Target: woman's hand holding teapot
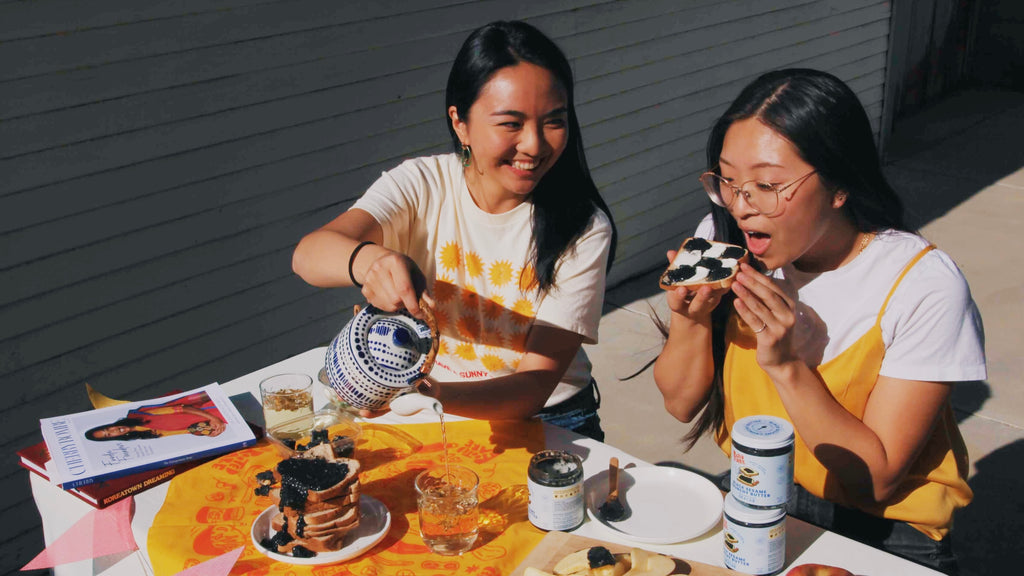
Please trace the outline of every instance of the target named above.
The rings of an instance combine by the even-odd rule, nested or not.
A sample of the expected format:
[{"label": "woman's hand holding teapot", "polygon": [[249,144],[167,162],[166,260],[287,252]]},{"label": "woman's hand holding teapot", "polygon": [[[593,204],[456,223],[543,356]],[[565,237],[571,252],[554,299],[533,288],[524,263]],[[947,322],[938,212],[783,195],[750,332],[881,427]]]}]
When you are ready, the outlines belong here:
[{"label": "woman's hand holding teapot", "polygon": [[385,252],[378,256],[367,269],[363,279],[362,293],[368,302],[377,308],[389,312],[394,312],[404,309],[417,318],[424,318],[419,303],[419,298],[425,295],[426,285],[425,276],[413,260],[406,255],[398,252],[378,247],[373,253],[377,254],[381,249]]}]

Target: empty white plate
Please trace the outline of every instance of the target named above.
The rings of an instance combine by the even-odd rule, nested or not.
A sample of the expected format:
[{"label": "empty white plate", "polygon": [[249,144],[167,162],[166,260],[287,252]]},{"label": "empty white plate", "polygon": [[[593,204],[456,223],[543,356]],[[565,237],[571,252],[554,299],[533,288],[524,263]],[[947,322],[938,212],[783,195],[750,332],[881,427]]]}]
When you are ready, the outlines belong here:
[{"label": "empty white plate", "polygon": [[268,550],[261,545],[260,541],[274,535],[270,525],[272,517],[279,511],[277,504],[270,506],[257,517],[252,525],[251,536],[253,543],[260,552],[274,560],[285,563],[299,565],[320,565],[340,562],[357,557],[378,543],[387,533],[391,524],[391,514],[383,503],[373,497],[363,494],[360,498],[360,510],[361,516],[359,526],[345,537],[345,544],[339,551],[319,552],[316,556],[308,558],[298,558]]},{"label": "empty white plate", "polygon": [[723,505],[723,494],[711,481],[697,474],[677,468],[658,466],[644,466],[619,470],[619,497],[627,512],[627,517],[620,521],[608,522],[599,517],[598,510],[608,495],[608,471],[603,472],[589,479],[585,484],[587,514],[602,530],[619,537],[642,543],[665,544],[681,542],[700,536],[720,522]]}]

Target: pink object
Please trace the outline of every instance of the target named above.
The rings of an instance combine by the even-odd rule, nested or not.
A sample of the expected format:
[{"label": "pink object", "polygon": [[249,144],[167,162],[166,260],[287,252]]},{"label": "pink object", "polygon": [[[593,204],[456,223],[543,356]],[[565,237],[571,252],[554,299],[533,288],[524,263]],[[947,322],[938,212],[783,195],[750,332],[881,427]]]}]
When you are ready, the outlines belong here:
[{"label": "pink object", "polygon": [[244,550],[244,545],[233,550],[199,564],[191,567],[177,574],[176,576],[227,576]]},{"label": "pink object", "polygon": [[25,566],[21,570],[51,568],[55,566],[139,549],[131,529],[130,517],[132,498],[127,498],[103,509],[91,510],[82,518]]}]

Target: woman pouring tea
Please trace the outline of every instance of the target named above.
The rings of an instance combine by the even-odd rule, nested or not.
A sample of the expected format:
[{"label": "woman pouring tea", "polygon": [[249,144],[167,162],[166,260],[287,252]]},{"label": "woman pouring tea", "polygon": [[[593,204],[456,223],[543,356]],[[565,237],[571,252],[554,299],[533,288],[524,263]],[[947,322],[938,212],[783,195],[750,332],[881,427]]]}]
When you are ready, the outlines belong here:
[{"label": "woman pouring tea", "polygon": [[447,412],[483,419],[522,419],[538,415],[548,422],[600,439],[597,392],[582,344],[596,342],[606,277],[614,252],[615,230],[611,216],[589,173],[573,101],[573,80],[570,65],[559,48],[533,26],[516,21],[491,23],[471,33],[456,57],[447,84],[445,118],[455,152],[411,159],[384,173],[349,210],[302,239],[293,255],[293,268],[307,283],[322,287],[357,286],[370,304],[386,312],[404,309],[420,317],[419,297],[428,295],[440,332],[439,350],[424,393],[438,398]]},{"label": "woman pouring tea", "polygon": [[709,431],[728,455],[731,426],[742,417],[764,414],[787,419],[796,429],[795,464],[796,499],[788,501],[789,514],[952,574],[957,570],[949,536],[954,511],[970,502],[973,494],[967,484],[967,454],[948,400],[954,383],[986,378],[981,320],[964,277],[949,257],[904,225],[901,204],[882,173],[868,118],[854,93],[836,77],[819,71],[792,69],[767,73],[748,85],[714,125],[708,141],[708,172],[699,177],[712,203],[712,214],[699,225],[696,236],[743,246],[757,259],[758,267],[743,263],[731,288],[674,289],[667,294],[671,317],[666,344],[655,365],[655,378],[669,412],[684,423],[698,418],[687,439],[692,442]]}]

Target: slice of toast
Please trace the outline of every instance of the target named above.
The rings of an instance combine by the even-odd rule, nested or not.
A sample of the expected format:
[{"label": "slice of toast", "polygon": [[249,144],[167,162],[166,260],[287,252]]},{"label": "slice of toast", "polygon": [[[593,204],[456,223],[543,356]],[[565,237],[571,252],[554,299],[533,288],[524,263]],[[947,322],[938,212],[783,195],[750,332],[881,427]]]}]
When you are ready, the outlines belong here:
[{"label": "slice of toast", "polygon": [[340,550],[344,545],[344,540],[347,534],[356,528],[358,525],[353,526],[339,530],[326,536],[310,537],[305,537],[294,539],[286,544],[277,547],[277,552],[283,554],[291,554],[293,549],[297,546],[301,546],[313,552],[330,552]]},{"label": "slice of toast", "polygon": [[[302,511],[308,515],[328,510],[334,510],[341,507],[358,502],[360,493],[360,483],[353,482],[346,493],[338,497],[318,502],[311,502],[307,501]],[[275,504],[280,505],[280,488],[272,488],[269,494]],[[295,510],[289,506],[285,506],[285,510]]]},{"label": "slice of toast", "polygon": [[727,288],[733,283],[741,262],[749,262],[749,252],[743,247],[731,244],[706,240],[701,238],[687,238],[682,244],[672,262],[658,280],[661,289],[670,290],[680,287],[695,289],[707,285],[717,288]]},{"label": "slice of toast", "polygon": [[271,528],[275,531],[283,530],[287,526],[288,533],[294,537],[299,537],[298,530],[301,524],[303,533],[301,537],[316,537],[328,535],[339,529],[347,528],[360,522],[360,512],[358,504],[343,510],[340,516],[319,524],[311,524],[307,522],[298,522],[296,518],[289,516],[282,512],[275,514],[271,519]]}]

